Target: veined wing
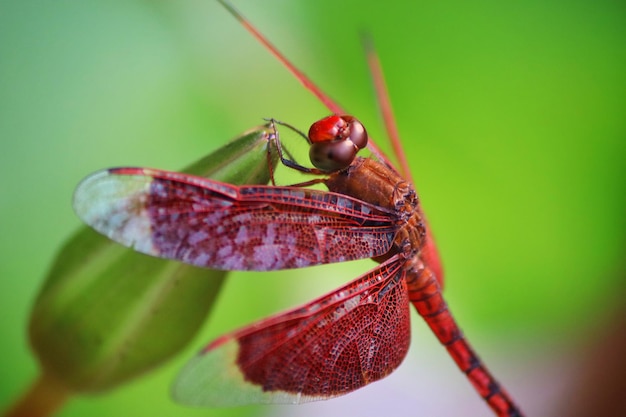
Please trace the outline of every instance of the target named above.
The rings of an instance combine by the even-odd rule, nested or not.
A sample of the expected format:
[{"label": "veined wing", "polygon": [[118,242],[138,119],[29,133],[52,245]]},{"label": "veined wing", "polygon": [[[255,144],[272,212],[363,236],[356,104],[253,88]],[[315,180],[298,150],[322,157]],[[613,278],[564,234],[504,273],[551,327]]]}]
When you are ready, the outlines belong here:
[{"label": "veined wing", "polygon": [[343,287],[301,307],[261,321],[219,338],[213,342],[185,366],[174,383],[173,394],[175,400],[186,405],[199,406],[227,406],[257,403],[297,403],[325,399],[345,394],[382,378],[392,372],[403,360],[409,347],[410,331],[408,295],[402,262],[396,256]]},{"label": "veined wing", "polygon": [[177,260],[197,266],[228,270],[255,270],[260,271],[293,268],[372,257],[384,254],[389,250],[398,227],[398,218],[391,211],[339,194],[297,187],[249,186],[236,186],[186,174],[142,168],[117,168],[95,172],[80,183],[74,194],[74,209],[81,219],[99,232],[120,243],[150,255]]}]

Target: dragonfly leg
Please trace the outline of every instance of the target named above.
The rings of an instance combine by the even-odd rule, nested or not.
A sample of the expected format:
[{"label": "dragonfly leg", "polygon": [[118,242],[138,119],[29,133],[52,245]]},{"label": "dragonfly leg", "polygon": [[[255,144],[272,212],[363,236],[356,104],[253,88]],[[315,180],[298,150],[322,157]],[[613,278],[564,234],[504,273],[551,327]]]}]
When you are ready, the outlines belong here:
[{"label": "dragonfly leg", "polygon": [[[280,138],[276,125],[280,125],[289,128],[304,138],[310,144],[308,137],[303,132],[289,124],[272,118],[264,120],[268,121],[270,127],[274,132],[274,142],[276,145],[277,152],[282,164],[290,168],[307,174],[318,175],[323,175],[327,173],[315,168],[306,167],[297,163],[287,150],[283,150],[282,144]],[[287,154],[288,158],[283,155]]]}]

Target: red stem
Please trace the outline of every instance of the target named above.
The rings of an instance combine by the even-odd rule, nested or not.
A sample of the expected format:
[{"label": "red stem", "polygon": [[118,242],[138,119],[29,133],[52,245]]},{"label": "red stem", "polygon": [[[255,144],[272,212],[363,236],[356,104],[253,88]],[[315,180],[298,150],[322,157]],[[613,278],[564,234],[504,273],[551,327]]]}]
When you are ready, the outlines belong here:
[{"label": "red stem", "polygon": [[71,391],[57,379],[43,372],[31,386],[3,415],[3,417],[43,417],[53,415],[64,404],[71,394]]}]

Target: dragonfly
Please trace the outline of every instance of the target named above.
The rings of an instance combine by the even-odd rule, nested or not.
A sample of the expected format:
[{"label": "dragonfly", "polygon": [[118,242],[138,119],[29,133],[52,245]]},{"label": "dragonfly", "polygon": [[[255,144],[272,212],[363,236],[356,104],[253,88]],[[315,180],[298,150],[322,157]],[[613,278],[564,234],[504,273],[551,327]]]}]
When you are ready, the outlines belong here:
[{"label": "dragonfly", "polygon": [[[401,364],[409,349],[411,304],[423,319],[463,373],[498,417],[522,417],[522,412],[476,354],[453,317],[442,294],[443,272],[434,239],[412,182],[407,160],[403,153],[378,59],[371,46],[366,47],[366,54],[392,146],[399,161],[399,168],[378,148],[359,120],[345,112],[280,52],[227,1],[219,0],[299,81],[328,107],[332,114],[312,124],[307,135],[288,124],[271,120],[273,142],[285,166],[315,177],[310,181],[288,186],[266,185],[233,185],[191,175],[155,169],[128,167],[104,169],[88,176],[76,188],[73,205],[81,220],[111,239],[140,252],[201,267],[225,270],[264,271],[288,269],[368,258],[379,263],[374,268],[340,288],[299,307],[259,321],[215,339],[184,367],[174,384],[173,395],[176,401],[193,406],[229,406],[256,403],[299,403],[341,396],[386,377]],[[309,143],[311,166],[304,166],[284,156],[277,128],[285,126],[298,132]],[[368,157],[358,156],[359,151],[368,148],[372,155]],[[328,191],[308,187],[322,183]]]}]

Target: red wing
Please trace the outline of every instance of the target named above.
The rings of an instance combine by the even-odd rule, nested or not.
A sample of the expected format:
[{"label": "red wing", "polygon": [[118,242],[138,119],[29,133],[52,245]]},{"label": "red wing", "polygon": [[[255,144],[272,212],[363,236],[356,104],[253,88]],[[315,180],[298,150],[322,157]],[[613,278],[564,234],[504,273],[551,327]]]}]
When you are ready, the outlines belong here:
[{"label": "red wing", "polygon": [[296,403],[329,398],[345,394],[384,377],[394,370],[402,361],[409,347],[410,333],[408,298],[403,264],[396,256],[343,287],[301,307],[259,322],[217,339],[186,365],[173,386],[173,397],[180,403],[196,406],[227,406],[256,403]]},{"label": "red wing", "polygon": [[356,199],[338,194],[297,187],[237,186],[179,173],[139,168],[117,168],[98,172],[88,177],[79,184],[74,194],[74,208],[80,218],[99,232],[120,243],[147,254],[181,261],[197,266],[228,270],[271,270],[293,268],[372,257],[386,253],[391,246],[398,226],[398,217],[389,211]]}]

